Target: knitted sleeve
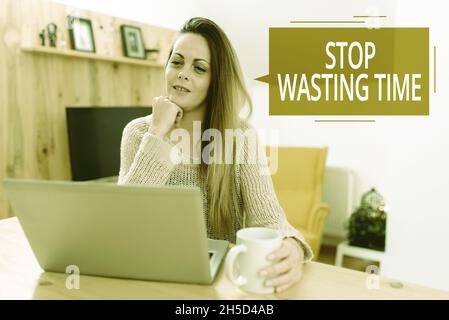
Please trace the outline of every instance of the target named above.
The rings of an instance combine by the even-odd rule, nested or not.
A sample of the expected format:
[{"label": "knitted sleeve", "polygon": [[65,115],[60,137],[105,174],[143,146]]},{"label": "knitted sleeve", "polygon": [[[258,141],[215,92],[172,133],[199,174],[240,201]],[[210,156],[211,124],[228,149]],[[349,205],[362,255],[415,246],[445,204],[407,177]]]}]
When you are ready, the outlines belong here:
[{"label": "knitted sleeve", "polygon": [[[242,200],[246,218],[245,227],[267,227],[279,230],[283,234],[284,238],[289,237],[293,237],[303,248],[306,263],[313,258],[313,252],[300,231],[295,228],[289,223],[283,210],[277,198],[273,185],[264,149],[262,150],[258,140],[256,133],[252,139],[246,139],[243,147],[239,156],[240,162],[240,177]],[[258,155],[256,161],[254,161],[254,155]],[[256,130],[250,127],[251,130]]]},{"label": "knitted sleeve", "polygon": [[168,142],[148,133],[148,129],[151,124],[151,117],[144,117],[135,119],[128,123],[123,131],[121,143],[120,167],[118,184],[139,184],[164,185],[167,181],[176,164],[171,159],[173,145]]}]

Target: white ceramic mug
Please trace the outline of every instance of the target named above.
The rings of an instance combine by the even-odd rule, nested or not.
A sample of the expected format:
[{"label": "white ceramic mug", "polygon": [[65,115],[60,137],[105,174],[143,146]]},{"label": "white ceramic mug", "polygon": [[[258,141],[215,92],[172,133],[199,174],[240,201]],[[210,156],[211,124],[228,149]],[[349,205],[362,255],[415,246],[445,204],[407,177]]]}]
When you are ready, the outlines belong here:
[{"label": "white ceramic mug", "polygon": [[268,260],[268,255],[280,248],[282,244],[282,236],[280,232],[274,229],[259,227],[252,227],[239,230],[236,235],[237,241],[237,245],[231,248],[226,259],[226,273],[231,282],[247,292],[268,294],[274,292],[274,287],[268,287],[265,285],[266,277],[260,275],[261,270],[273,264],[274,263]]}]

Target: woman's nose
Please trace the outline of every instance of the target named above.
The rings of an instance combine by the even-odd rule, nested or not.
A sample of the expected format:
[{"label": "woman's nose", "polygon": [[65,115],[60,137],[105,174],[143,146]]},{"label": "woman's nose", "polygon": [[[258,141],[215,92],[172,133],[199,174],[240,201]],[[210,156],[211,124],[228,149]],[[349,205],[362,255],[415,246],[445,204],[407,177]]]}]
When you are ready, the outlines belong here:
[{"label": "woman's nose", "polygon": [[178,75],[178,79],[189,80],[189,76],[185,71],[181,70]]}]

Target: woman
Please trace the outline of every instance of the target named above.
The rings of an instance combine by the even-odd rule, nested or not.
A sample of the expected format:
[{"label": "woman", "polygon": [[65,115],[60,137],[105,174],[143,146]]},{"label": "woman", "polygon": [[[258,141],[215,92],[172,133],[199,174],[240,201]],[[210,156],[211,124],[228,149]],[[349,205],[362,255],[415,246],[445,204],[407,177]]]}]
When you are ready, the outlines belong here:
[{"label": "woman", "polygon": [[[284,237],[283,246],[269,257],[275,264],[259,273],[267,278],[266,285],[275,287],[277,292],[281,292],[300,279],[303,263],[312,259],[312,251],[300,233],[287,222],[285,215],[277,200],[270,175],[262,175],[263,164],[240,161],[240,155],[247,157],[252,150],[247,151],[248,143],[242,152],[236,152],[234,162],[230,164],[211,161],[205,161],[204,152],[207,143],[194,132],[195,124],[199,124],[202,133],[214,128],[224,136],[225,129],[242,129],[249,128],[247,122],[238,116],[246,102],[251,113],[251,101],[244,84],[238,60],[233,48],[224,32],[213,22],[204,18],[192,18],[184,24],[175,40],[165,68],[166,96],[155,98],[153,102],[153,112],[151,116],[135,119],[126,126],[123,133],[121,149],[121,164],[119,176],[119,184],[131,183],[136,184],[198,186],[202,189],[205,218],[209,237],[228,240],[235,243],[236,231],[244,227],[263,226],[280,230]],[[179,144],[184,156],[192,160],[200,159],[199,163],[178,163],[173,160],[173,144],[170,138],[176,130],[182,130],[189,133]],[[221,147],[219,140],[214,138],[215,146]]]}]

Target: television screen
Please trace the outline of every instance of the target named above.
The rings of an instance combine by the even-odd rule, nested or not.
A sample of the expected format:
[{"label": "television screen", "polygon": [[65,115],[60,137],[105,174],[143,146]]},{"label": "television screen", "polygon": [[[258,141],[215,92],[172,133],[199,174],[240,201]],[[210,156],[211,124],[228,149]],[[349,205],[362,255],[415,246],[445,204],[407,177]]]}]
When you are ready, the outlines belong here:
[{"label": "television screen", "polygon": [[69,145],[72,179],[74,181],[82,181],[114,176],[119,175],[120,159],[120,147],[122,134],[123,130],[127,123],[136,118],[146,116],[151,114],[151,107],[67,107],[66,111]]}]

